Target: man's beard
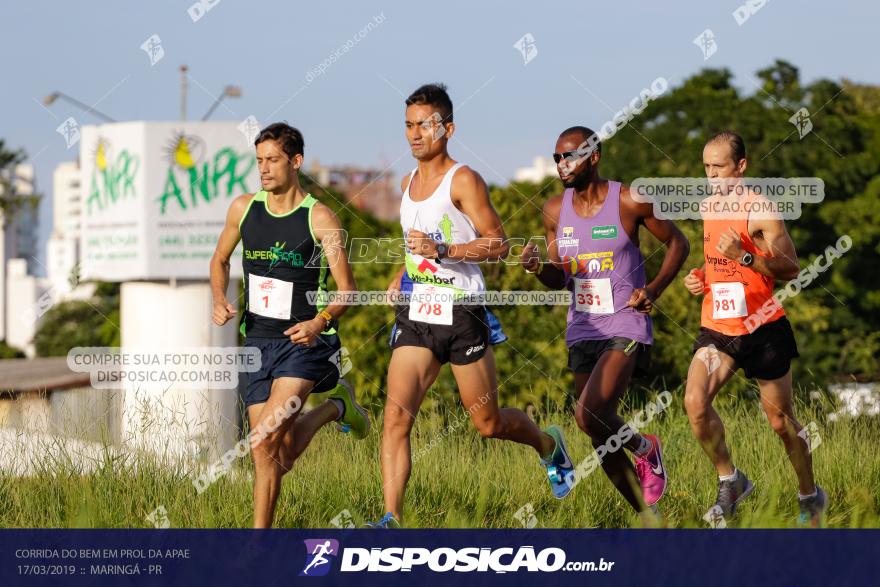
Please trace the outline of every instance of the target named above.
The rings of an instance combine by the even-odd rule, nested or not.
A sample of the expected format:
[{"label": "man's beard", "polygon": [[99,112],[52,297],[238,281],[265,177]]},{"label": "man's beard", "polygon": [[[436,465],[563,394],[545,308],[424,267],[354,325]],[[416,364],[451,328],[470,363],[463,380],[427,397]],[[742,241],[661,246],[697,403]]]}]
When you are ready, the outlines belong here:
[{"label": "man's beard", "polygon": [[563,186],[566,188],[582,189],[587,186],[590,180],[590,174],[586,171],[579,175],[575,176],[571,178],[567,181],[563,182]]}]

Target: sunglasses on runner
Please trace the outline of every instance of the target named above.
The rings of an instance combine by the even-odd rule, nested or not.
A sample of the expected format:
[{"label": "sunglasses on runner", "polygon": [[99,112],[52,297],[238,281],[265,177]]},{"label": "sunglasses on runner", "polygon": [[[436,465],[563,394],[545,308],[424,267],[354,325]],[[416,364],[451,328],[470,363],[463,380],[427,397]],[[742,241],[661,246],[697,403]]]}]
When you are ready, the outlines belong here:
[{"label": "sunglasses on runner", "polygon": [[565,159],[570,162],[576,160],[580,158],[580,153],[576,150],[572,151],[560,153],[553,153],[552,157],[555,163],[559,164],[562,159]]}]

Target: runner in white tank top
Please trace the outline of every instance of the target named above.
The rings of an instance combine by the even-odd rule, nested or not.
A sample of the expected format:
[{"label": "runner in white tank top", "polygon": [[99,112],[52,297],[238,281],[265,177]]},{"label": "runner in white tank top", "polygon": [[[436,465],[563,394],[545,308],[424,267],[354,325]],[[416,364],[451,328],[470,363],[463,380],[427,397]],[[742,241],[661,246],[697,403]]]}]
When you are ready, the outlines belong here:
[{"label": "runner in white tank top", "polygon": [[[515,441],[532,446],[557,478],[553,488],[558,498],[568,492],[563,477],[572,468],[560,430],[554,427],[543,433],[520,409],[499,409],[497,395],[497,380],[484,307],[453,302],[460,294],[484,292],[485,284],[478,262],[503,259],[509,250],[502,224],[490,201],[486,184],[477,173],[451,159],[446,148],[454,130],[451,101],[442,85],[429,84],[418,89],[406,101],[406,135],[418,166],[402,183],[401,224],[406,240],[406,263],[393,280],[388,291],[398,291],[405,271],[413,282],[412,302],[398,305],[389,371],[381,454],[386,514],[373,527],[396,527],[402,519],[404,491],[411,472],[410,433],[423,398],[437,376],[442,364],[449,361],[463,404],[482,436]],[[423,302],[426,294],[443,301]]]},{"label": "runner in white tank top", "polygon": [[[466,166],[456,162],[443,176],[439,185],[427,199],[414,202],[410,195],[411,182],[418,172],[418,167],[412,171],[401,201],[400,220],[404,238],[412,230],[424,233],[436,242],[448,245],[468,243],[477,239],[478,235],[471,220],[456,207],[452,199],[451,190],[453,179],[457,172]],[[406,250],[406,271],[414,284],[429,284],[453,289],[459,292],[478,293],[485,291],[485,284],[482,273],[477,263],[447,259],[439,263],[434,259],[428,259],[414,252]]]}]

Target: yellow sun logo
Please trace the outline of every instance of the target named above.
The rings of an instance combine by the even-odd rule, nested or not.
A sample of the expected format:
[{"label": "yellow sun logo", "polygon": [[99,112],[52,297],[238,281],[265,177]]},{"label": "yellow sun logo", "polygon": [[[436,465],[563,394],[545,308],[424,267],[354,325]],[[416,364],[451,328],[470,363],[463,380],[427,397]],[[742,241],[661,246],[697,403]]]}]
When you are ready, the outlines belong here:
[{"label": "yellow sun logo", "polygon": [[95,164],[98,169],[102,171],[107,170],[107,155],[106,142],[102,139],[100,139],[97,144],[97,147],[95,153]]},{"label": "yellow sun logo", "polygon": [[188,144],[185,137],[181,137],[176,145],[174,153],[174,160],[177,165],[185,169],[192,168],[195,164]]},{"label": "yellow sun logo", "polygon": [[172,164],[184,170],[194,169],[201,158],[204,150],[204,143],[200,138],[179,133],[174,136],[167,150]]}]

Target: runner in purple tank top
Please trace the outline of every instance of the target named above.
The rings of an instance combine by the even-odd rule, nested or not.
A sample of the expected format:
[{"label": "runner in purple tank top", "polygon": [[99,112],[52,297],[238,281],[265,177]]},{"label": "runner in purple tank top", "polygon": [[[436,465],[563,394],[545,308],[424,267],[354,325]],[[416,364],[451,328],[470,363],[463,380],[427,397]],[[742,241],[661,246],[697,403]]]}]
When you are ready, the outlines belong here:
[{"label": "runner in purple tank top", "polygon": [[[566,129],[557,140],[554,158],[565,192],[548,200],[543,209],[550,261],[542,264],[533,245],[526,246],[521,256],[522,266],[550,288],[571,290],[573,294],[568,314],[566,340],[569,351],[568,366],[574,373],[578,398],[575,417],[579,427],[589,435],[606,475],[636,511],[641,512],[661,499],[667,484],[667,474],[663,464],[661,443],[657,437],[631,430],[617,413],[617,405],[634,372],[646,369],[653,337],[650,315],[655,300],[673,280],[689,254],[689,241],[671,221],[654,218],[652,205],[634,202],[627,186],[600,178],[598,168],[602,149],[592,130],[579,126]],[[642,255],[638,247],[640,226],[644,226],[667,247],[660,271],[647,286]],[[621,445],[635,454],[635,468],[621,449]]]}]

